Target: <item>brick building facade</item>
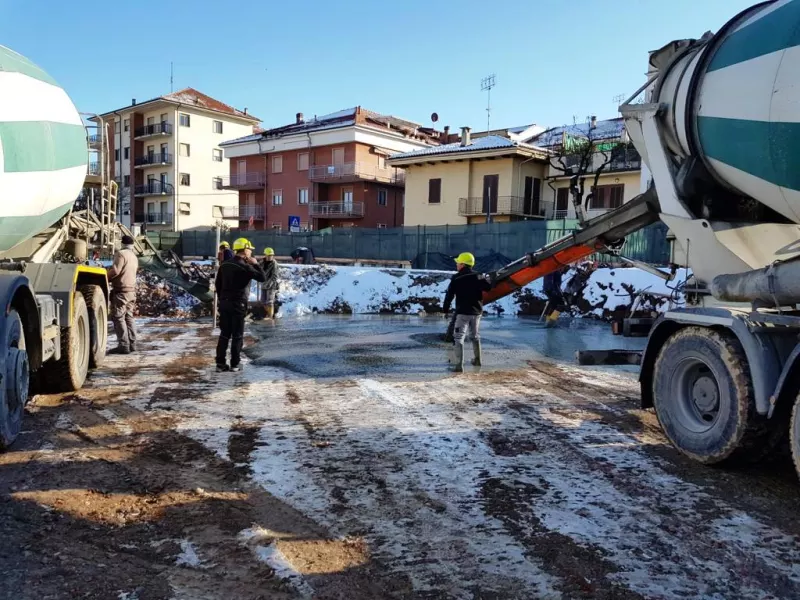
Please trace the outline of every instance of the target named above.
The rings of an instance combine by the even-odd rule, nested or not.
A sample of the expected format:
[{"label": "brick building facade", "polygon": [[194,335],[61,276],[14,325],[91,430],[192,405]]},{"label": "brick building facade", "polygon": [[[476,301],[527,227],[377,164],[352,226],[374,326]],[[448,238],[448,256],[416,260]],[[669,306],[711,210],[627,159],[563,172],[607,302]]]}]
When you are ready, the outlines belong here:
[{"label": "brick building facade", "polygon": [[403,225],[404,172],[385,164],[385,159],[394,153],[422,148],[438,142],[436,133],[411,122],[357,108],[307,120],[299,113],[294,123],[221,144],[230,163],[230,176],[221,182],[221,188],[239,190],[239,218],[241,227],[256,229],[287,229],[299,220],[301,228],[317,230],[328,227],[394,227]]}]

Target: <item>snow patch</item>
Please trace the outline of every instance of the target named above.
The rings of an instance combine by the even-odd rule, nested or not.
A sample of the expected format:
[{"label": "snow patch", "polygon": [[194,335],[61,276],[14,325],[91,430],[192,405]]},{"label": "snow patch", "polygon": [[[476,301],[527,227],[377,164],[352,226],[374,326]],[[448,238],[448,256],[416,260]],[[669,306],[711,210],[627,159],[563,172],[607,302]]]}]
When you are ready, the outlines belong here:
[{"label": "snow patch", "polygon": [[267,531],[259,527],[254,527],[241,531],[237,536],[240,541],[249,548],[257,560],[266,564],[272,569],[277,577],[288,582],[302,598],[313,598],[314,591],[300,572],[295,569],[278,547],[276,542]]},{"label": "snow patch", "polygon": [[181,552],[176,559],[176,565],[180,566],[184,566],[192,568],[202,568],[202,563],[192,542],[184,539],[180,541]]}]

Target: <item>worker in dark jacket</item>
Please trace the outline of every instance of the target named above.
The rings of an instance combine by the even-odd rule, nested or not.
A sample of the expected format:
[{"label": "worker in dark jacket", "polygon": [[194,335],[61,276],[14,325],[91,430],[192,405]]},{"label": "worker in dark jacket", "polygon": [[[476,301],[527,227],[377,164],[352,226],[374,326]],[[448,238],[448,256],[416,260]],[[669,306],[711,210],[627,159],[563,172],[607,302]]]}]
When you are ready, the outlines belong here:
[{"label": "worker in dark jacket", "polygon": [[471,253],[462,253],[457,257],[456,262],[458,271],[452,278],[446,293],[444,304],[444,313],[448,313],[452,302],[455,297],[456,315],[454,336],[455,348],[455,371],[463,372],[464,341],[469,329],[473,344],[474,357],[472,364],[479,367],[482,361],[480,335],[479,330],[481,317],[483,313],[483,292],[491,289],[491,284],[485,275],[474,272],[475,258]]},{"label": "worker in dark jacket", "polygon": [[274,319],[274,308],[277,292],[279,288],[278,275],[278,266],[275,260],[275,254],[273,248],[267,247],[264,251],[264,258],[261,266],[265,274],[265,279],[261,286],[261,301],[265,308],[267,318]]},{"label": "worker in dark jacket", "polygon": [[562,290],[562,282],[563,274],[567,271],[567,267],[562,267],[555,271],[544,276],[543,281],[543,291],[546,296],[548,301],[543,315],[547,325],[553,325],[558,318],[560,314],[566,307],[564,296]]},{"label": "worker in dark jacket", "polygon": [[[220,264],[215,280],[215,289],[219,299],[220,325],[220,334],[217,345],[216,358],[217,371],[240,371],[240,355],[243,344],[244,324],[252,281],[265,282],[265,274],[252,254],[253,246],[246,238],[239,238],[233,243],[234,259]],[[229,366],[226,359],[229,342],[231,346],[231,361]]]},{"label": "worker in dark jacket", "polygon": [[223,241],[220,245],[218,252],[218,262],[221,263],[226,262],[233,259],[234,257],[233,251],[231,250],[230,245],[227,241]]}]

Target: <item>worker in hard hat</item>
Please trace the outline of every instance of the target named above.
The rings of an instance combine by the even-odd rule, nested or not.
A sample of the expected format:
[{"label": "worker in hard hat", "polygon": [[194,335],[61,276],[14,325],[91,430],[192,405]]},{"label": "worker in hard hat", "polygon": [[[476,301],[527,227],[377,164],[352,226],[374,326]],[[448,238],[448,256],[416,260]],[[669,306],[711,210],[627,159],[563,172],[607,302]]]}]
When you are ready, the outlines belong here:
[{"label": "worker in hard hat", "polygon": [[261,266],[265,274],[265,280],[261,285],[261,301],[264,306],[266,313],[266,317],[270,319],[274,318],[275,301],[277,292],[279,287],[278,274],[278,266],[275,260],[275,253],[272,247],[268,247],[264,249],[264,257]]},{"label": "worker in hard hat", "polygon": [[227,241],[223,241],[220,245],[218,251],[218,262],[221,263],[234,259],[234,254],[231,249],[230,245]]},{"label": "worker in hard hat", "polygon": [[[233,242],[234,258],[220,264],[215,280],[215,289],[219,299],[220,331],[216,352],[217,371],[240,371],[240,355],[243,344],[244,326],[250,291],[251,281],[265,282],[265,275],[257,260],[252,256],[253,246],[247,238],[239,238]],[[230,364],[227,363],[228,344],[230,343]]]},{"label": "worker in hard hat", "polygon": [[491,289],[491,285],[487,277],[474,271],[475,257],[470,253],[466,252],[460,254],[455,260],[458,273],[453,276],[447,290],[443,308],[446,315],[449,311],[452,302],[455,297],[456,315],[454,335],[455,351],[455,362],[454,371],[463,372],[464,342],[468,331],[472,339],[474,356],[472,364],[479,367],[482,362],[481,342],[479,330],[481,317],[483,313],[483,292]]}]

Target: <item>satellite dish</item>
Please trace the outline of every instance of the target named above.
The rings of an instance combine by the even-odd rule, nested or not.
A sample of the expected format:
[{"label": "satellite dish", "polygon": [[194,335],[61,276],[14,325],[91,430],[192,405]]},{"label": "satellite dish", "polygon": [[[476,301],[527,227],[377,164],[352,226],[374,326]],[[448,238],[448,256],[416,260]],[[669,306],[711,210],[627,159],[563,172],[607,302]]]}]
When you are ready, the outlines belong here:
[{"label": "satellite dish", "polygon": [[434,123],[436,123],[439,119],[438,113],[434,112],[431,115],[431,121]]}]

